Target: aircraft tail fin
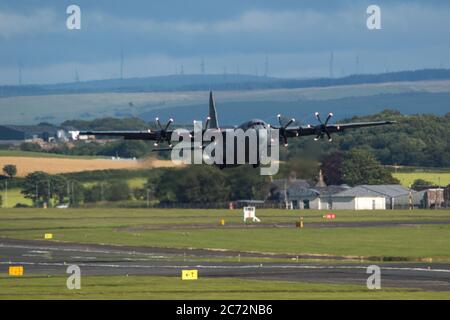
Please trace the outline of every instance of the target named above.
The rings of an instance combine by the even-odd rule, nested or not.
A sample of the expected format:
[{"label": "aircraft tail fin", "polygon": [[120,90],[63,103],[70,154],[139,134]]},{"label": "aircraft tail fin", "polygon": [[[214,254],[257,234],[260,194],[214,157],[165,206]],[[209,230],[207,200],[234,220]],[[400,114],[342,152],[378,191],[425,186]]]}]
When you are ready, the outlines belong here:
[{"label": "aircraft tail fin", "polygon": [[213,128],[218,129],[219,127],[217,118],[217,114],[215,106],[215,104],[212,91],[210,91],[209,102],[209,115],[210,119],[209,124],[209,128]]}]

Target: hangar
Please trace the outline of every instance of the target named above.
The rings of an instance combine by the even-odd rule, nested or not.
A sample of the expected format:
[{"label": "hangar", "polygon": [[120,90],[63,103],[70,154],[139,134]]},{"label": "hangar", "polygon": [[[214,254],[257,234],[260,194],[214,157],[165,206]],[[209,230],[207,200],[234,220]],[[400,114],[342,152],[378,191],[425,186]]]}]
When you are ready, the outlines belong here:
[{"label": "hangar", "polygon": [[386,200],[384,196],[365,188],[361,186],[357,186],[332,195],[332,209],[360,210],[382,210],[386,209]]},{"label": "hangar", "polygon": [[319,182],[315,186],[311,186],[306,181],[296,180],[289,184],[277,180],[277,184],[281,186],[272,190],[272,199],[284,203],[287,208],[296,209],[316,209],[320,210],[339,209],[355,210],[372,209],[407,209],[411,207],[419,207],[423,206],[423,200],[424,196],[423,192],[417,192],[399,185],[361,185],[353,187],[346,185],[333,185],[327,186]]},{"label": "hangar", "polygon": [[422,194],[400,185],[361,185],[361,187],[376,194],[380,195],[385,197],[386,205],[386,209],[394,209],[407,208],[411,205],[419,206],[424,195]]},{"label": "hangar", "polygon": [[288,201],[291,205],[292,209],[329,209],[333,208],[333,196],[338,193],[350,189],[350,187],[345,185],[337,186],[333,185],[329,186],[317,187],[317,186],[312,188],[308,187],[299,187],[295,185],[287,189],[287,195]]}]

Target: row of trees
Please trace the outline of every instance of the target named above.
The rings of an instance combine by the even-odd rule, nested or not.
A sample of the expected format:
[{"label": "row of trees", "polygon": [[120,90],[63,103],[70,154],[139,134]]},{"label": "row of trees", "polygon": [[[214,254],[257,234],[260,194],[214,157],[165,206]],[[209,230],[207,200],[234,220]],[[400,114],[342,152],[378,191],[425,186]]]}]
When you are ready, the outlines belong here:
[{"label": "row of trees", "polygon": [[[158,169],[148,173],[149,179],[143,187],[131,190],[127,182],[127,176],[110,180],[107,175],[94,178],[105,182],[87,183],[84,179],[82,183],[69,175],[51,175],[44,172],[34,172],[27,175],[20,184],[24,197],[32,200],[35,206],[52,205],[68,203],[72,206],[84,203],[92,203],[104,201],[125,201],[133,199],[140,200],[156,200],[162,203],[205,203],[222,202],[246,199],[264,199],[268,195],[270,187],[270,178],[266,176],[261,176],[259,171],[246,166],[223,170],[207,165],[194,165],[179,169]],[[322,170],[325,182],[329,185],[347,184],[351,186],[362,184],[396,184],[400,182],[366,149],[353,149],[348,152],[335,151],[323,156],[320,162],[311,158],[305,157],[292,159],[282,164],[280,172],[276,178],[284,178],[291,176],[317,182],[319,169]],[[2,168],[5,174],[12,178],[17,172],[15,166],[9,165]],[[425,187],[431,183],[424,181],[416,181],[414,187],[418,189]]]},{"label": "row of trees", "polygon": [[[109,181],[105,179],[94,184],[88,183],[83,184],[65,175],[50,175],[44,172],[34,172],[27,175],[21,184],[22,194],[37,206],[67,203],[74,205],[104,201],[125,201],[133,198],[139,200],[157,200],[162,203],[203,203],[222,202],[246,199],[264,199],[268,194],[270,186],[270,178],[266,176],[261,176],[259,171],[245,166],[223,170],[207,165],[196,165],[178,169],[166,169],[151,177],[143,187],[131,190],[125,178]],[[315,160],[304,157],[291,160],[287,163],[282,165],[278,178],[284,178],[290,175],[312,181],[317,181],[319,169],[323,172],[325,182],[329,185],[347,184],[352,186],[359,184],[391,184],[400,183],[367,150],[356,149],[349,152],[333,152],[323,157],[321,165]],[[13,176],[14,170],[8,167],[9,174]]]},{"label": "row of trees", "polygon": [[386,119],[398,121],[396,125],[346,131],[344,135],[334,134],[332,143],[318,143],[307,138],[291,139],[288,151],[283,150],[284,159],[291,159],[303,154],[313,154],[319,157],[335,151],[349,151],[356,148],[370,151],[383,165],[397,165],[431,167],[450,167],[450,112],[442,116],[425,114],[415,115],[404,115],[394,110],[386,110],[375,115],[354,117],[341,122],[377,121]]},{"label": "row of trees", "polygon": [[380,164],[380,163],[369,151],[362,149],[354,149],[346,153],[339,151],[333,152],[323,157],[321,163],[321,167],[324,177],[325,182],[329,185],[335,185],[346,184],[352,186],[363,184],[398,184],[399,180],[393,177],[390,171]]},{"label": "row of trees", "polygon": [[46,152],[69,155],[78,155],[101,156],[115,156],[117,155],[123,158],[132,158],[134,157],[139,158],[148,155],[154,147],[151,143],[143,141],[118,140],[113,142],[101,143],[96,142],[86,143],[82,141],[79,142],[75,142],[74,146],[70,146],[66,144],[55,145],[52,149],[44,151],[37,143],[25,142],[20,145],[20,149],[23,151]]},{"label": "row of trees", "polygon": [[84,198],[84,189],[82,185],[76,181],[67,179],[61,175],[51,175],[47,173],[39,171],[28,174],[23,181],[21,193],[27,198],[32,200],[35,206],[43,206],[45,204],[49,206],[56,204],[69,203],[73,205],[79,204]]},{"label": "row of trees", "polygon": [[[450,150],[449,146],[450,136],[450,112],[442,116],[425,114],[415,115],[404,115],[394,110],[385,110],[380,113],[368,116],[360,116],[345,120],[341,122],[360,121],[395,120],[399,122],[395,125],[356,130],[349,130],[343,135],[335,134],[333,143],[318,143],[309,138],[291,139],[289,149],[281,151],[283,159],[292,159],[305,154],[310,154],[318,156],[340,150],[347,151],[357,148],[363,148],[371,152],[382,164],[389,165],[397,164],[409,166],[446,167],[450,166]],[[75,143],[75,148],[64,145],[57,146],[49,152],[77,155],[98,155],[113,156],[117,154],[122,157],[142,157],[149,154],[153,147],[152,143],[141,141],[126,141],[121,140],[107,143],[88,143],[81,142]],[[145,129],[154,125],[135,118],[122,119],[106,118],[89,121],[76,120],[63,122],[62,126],[73,126],[80,129],[105,130]],[[39,145],[25,142],[20,148],[27,151],[41,151]]]},{"label": "row of trees", "polygon": [[95,184],[91,186],[85,186],[81,183],[73,179],[69,179],[62,175],[51,175],[44,172],[34,172],[27,175],[22,183],[21,192],[25,198],[32,199],[34,206],[40,207],[45,205],[50,206],[61,204],[68,204],[71,206],[75,206],[81,203],[89,203],[103,201],[114,201],[129,200],[131,197],[131,191],[126,181],[109,181]]},{"label": "row of trees", "polygon": [[180,169],[169,169],[165,171],[155,180],[149,180],[145,188],[152,191],[152,194],[162,203],[203,203],[220,202],[244,199],[262,199],[267,195],[269,178],[266,176],[259,175],[259,170],[255,170],[244,166],[227,170],[221,170],[215,167],[204,165],[195,165]]}]

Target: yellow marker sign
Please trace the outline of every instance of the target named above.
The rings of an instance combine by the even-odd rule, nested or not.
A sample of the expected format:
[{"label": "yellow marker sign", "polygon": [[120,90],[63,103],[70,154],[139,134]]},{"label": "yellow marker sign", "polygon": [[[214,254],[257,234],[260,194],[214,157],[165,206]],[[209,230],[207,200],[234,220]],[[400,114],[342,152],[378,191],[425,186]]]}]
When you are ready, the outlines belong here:
[{"label": "yellow marker sign", "polygon": [[220,225],[224,226],[225,224],[225,220],[223,219],[220,220]]},{"label": "yellow marker sign", "polygon": [[49,233],[46,233],[44,236],[45,239],[52,239],[53,238],[53,234]]},{"label": "yellow marker sign", "polygon": [[197,280],[198,278],[198,270],[182,270],[182,280]]},{"label": "yellow marker sign", "polygon": [[10,266],[9,269],[9,275],[12,276],[23,276],[24,270],[23,266]]}]

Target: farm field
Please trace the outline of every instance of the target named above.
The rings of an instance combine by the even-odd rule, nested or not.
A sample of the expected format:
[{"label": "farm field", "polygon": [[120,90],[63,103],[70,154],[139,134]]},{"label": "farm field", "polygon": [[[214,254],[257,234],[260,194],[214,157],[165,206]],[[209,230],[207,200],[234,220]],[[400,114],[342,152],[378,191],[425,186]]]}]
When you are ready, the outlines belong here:
[{"label": "farm field", "polygon": [[432,182],[436,185],[442,186],[446,186],[450,184],[450,172],[401,172],[393,173],[393,176],[398,179],[399,179],[401,184],[406,187],[410,187],[413,182],[417,179],[421,179]]},{"label": "farm field", "polygon": [[39,157],[35,156],[31,157],[11,156],[0,156],[0,168],[8,164],[16,165],[17,169],[17,176],[23,177],[32,172],[38,171],[42,171],[53,174],[101,170],[114,169],[127,169],[131,170],[136,169],[154,168],[163,167],[172,167],[175,165],[169,160],[158,160],[150,158],[139,160],[127,160],[95,159],[70,158],[52,157]]},{"label": "farm field", "polygon": [[17,150],[0,150],[0,157],[25,157],[48,158],[62,158],[67,159],[65,158],[76,159],[110,159],[109,157],[99,156],[86,156],[68,155],[52,153],[42,152],[25,151]]}]

